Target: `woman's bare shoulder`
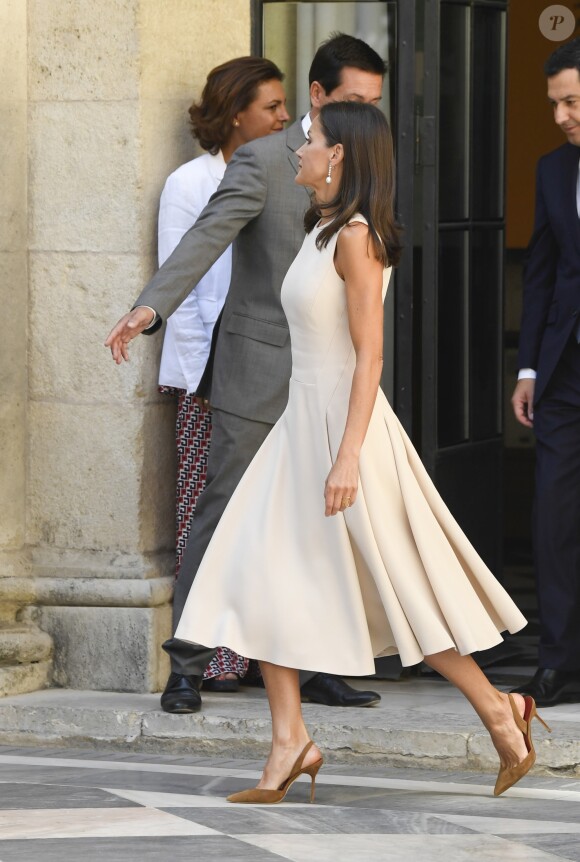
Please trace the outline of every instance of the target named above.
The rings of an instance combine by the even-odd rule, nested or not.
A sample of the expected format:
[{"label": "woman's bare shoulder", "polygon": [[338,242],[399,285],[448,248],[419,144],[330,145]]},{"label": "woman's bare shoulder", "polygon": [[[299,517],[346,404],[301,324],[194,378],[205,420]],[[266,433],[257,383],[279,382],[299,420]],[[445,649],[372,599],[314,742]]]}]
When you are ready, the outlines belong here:
[{"label": "woman's bare shoulder", "polygon": [[366,222],[353,220],[345,225],[340,231],[338,239],[338,244],[341,250],[348,254],[352,252],[356,254],[367,247],[369,236],[369,228]]}]

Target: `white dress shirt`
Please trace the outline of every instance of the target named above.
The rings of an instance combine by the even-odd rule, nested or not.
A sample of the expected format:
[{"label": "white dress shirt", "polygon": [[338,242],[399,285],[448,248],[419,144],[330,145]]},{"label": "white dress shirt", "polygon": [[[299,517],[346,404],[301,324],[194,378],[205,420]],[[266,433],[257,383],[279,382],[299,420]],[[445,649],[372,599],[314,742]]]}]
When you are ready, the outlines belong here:
[{"label": "white dress shirt", "polygon": [[[161,358],[159,384],[184,389],[190,394],[196,390],[208,359],[213,328],[225,301],[231,278],[231,245],[215,263],[185,300],[168,319]],[[185,233],[192,227],[211,196],[216,191],[225,171],[226,166],[221,152],[216,155],[205,154],[181,166],[168,177],[161,196],[158,225],[158,257],[160,266],[169,257]]]},{"label": "white dress shirt", "polygon": [[[537,375],[536,370],[528,368],[524,368],[519,370],[518,375],[518,380],[525,379],[535,379]],[[580,163],[577,177],[576,196],[577,214],[580,219]],[[579,335],[580,337],[580,330]]]}]

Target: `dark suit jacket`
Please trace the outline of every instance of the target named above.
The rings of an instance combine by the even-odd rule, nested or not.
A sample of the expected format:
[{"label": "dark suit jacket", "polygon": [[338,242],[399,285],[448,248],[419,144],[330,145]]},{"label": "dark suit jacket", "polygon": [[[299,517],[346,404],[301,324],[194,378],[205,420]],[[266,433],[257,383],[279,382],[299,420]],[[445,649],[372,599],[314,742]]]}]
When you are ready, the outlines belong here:
[{"label": "dark suit jacket", "polygon": [[518,368],[534,368],[537,373],[534,397],[536,402],[540,399],[580,316],[580,221],[578,217],[576,201],[576,187],[580,154],[580,148],[567,143],[539,160],[537,171],[536,204],[534,231],[528,249],[524,275],[523,309],[518,360]]},{"label": "dark suit jacket", "polygon": [[288,326],[281,306],[280,293],[283,279],[305,236],[303,218],[310,200],[306,189],[294,182],[299,163],[294,152],[305,142],[301,122],[296,122],[285,131],[256,140],[239,148],[230,161],[221,184],[196,222],[136,300],[135,305],[149,305],[164,319],[173,312],[228,246],[233,241],[232,276],[217,339],[211,387],[211,402],[214,407],[241,417],[274,424],[287,404],[291,362]]}]

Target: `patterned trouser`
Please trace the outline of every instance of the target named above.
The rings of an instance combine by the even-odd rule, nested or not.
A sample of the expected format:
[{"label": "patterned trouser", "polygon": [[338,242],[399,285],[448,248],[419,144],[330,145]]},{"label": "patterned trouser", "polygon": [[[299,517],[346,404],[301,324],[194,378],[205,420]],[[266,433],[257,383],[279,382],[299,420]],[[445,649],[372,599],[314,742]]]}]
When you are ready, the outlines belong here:
[{"label": "patterned trouser", "polygon": [[[176,570],[178,574],[182,555],[188,540],[191,522],[194,516],[197,499],[205,484],[207,468],[207,458],[211,436],[211,411],[199,405],[191,394],[168,387],[160,387],[161,392],[178,395],[178,408],[176,426],[176,437],[178,462],[177,473],[176,532]],[[234,673],[241,677],[245,675],[249,663],[247,659],[226,648],[220,648],[204,672],[204,679],[209,679],[225,673]]]}]

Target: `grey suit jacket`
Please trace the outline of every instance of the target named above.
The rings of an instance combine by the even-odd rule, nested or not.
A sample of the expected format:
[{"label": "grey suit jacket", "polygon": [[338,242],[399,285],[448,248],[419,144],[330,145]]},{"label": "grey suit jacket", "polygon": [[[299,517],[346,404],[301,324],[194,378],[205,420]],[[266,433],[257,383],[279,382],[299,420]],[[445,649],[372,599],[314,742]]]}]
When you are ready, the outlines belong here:
[{"label": "grey suit jacket", "polygon": [[175,250],[138,297],[134,305],[147,305],[155,309],[162,319],[166,319],[179,305],[233,240],[232,277],[217,340],[210,401],[216,408],[246,418],[269,423],[276,422],[286,406],[291,366],[289,331],[280,300],[281,283],[304,238],[303,216],[309,204],[308,192],[294,182],[298,166],[295,150],[305,142],[301,123],[297,121],[285,131],[256,140],[239,148],[230,161],[221,184],[192,228],[184,236]]}]

